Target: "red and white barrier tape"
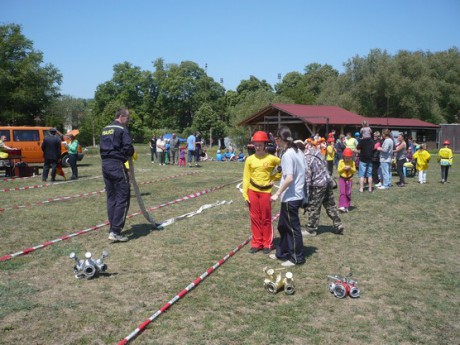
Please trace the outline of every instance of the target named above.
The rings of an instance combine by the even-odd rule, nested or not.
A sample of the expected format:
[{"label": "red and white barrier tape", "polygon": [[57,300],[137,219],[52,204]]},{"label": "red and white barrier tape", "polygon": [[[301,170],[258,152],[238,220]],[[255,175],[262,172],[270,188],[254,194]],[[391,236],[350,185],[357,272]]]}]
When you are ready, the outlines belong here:
[{"label": "red and white barrier tape", "polygon": [[[33,247],[27,248],[21,251],[14,253],[5,255],[0,257],[0,261],[6,261],[19,256],[27,254],[36,250],[41,249],[58,242],[72,238],[79,235],[87,233],[91,231],[99,229],[110,224],[108,220],[103,223],[84,229],[72,234],[63,236],[58,238],[41,244]],[[148,211],[152,211],[158,209],[174,204],[201,196],[215,191],[223,188],[231,184],[233,184],[236,182],[232,182],[220,186],[214,187],[200,191],[169,202],[147,209]],[[139,210],[138,212],[128,215],[127,218],[131,218],[138,215],[143,214]]]},{"label": "red and white barrier tape", "polygon": [[96,177],[92,177],[78,180],[70,180],[61,182],[47,183],[41,185],[37,185],[21,187],[12,188],[0,189],[0,192],[5,192],[16,191],[33,189],[53,186],[70,183],[74,183],[79,181],[99,178],[102,176],[94,176]]},{"label": "red and white barrier tape", "polygon": [[[70,200],[75,198],[92,196],[98,194],[105,193],[105,189],[100,191],[83,193],[71,196],[60,197],[52,198],[47,200],[21,205],[7,206],[3,208],[0,208],[0,213],[8,210],[19,209],[40,205],[44,205],[53,202]],[[141,184],[147,184],[164,181],[170,179],[176,178],[181,176],[192,175],[200,172],[190,172],[188,173],[184,173],[163,178],[145,182],[138,183]]]},{"label": "red and white barrier tape", "polygon": [[[252,236],[251,234],[248,238],[239,245],[211,267],[207,270],[191,283],[187,286],[173,298],[164,305],[140,325],[137,328],[121,341],[117,345],[124,345],[136,337],[153,321],[168,309],[176,302],[183,297],[190,291],[199,284],[207,277],[223,264],[243,247],[250,242]],[[276,220],[280,216],[278,214],[272,217],[272,221]]]},{"label": "red and white barrier tape", "polygon": [[35,175],[33,176],[24,177],[20,177],[4,178],[0,180],[1,181],[5,181],[3,182],[11,181],[22,180],[34,178],[41,177],[41,175]]}]

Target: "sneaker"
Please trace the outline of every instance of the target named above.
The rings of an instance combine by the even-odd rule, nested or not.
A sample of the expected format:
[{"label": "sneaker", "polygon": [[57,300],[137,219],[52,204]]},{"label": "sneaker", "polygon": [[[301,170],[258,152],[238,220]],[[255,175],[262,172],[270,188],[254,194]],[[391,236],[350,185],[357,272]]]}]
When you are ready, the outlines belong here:
[{"label": "sneaker", "polygon": [[383,190],[386,189],[387,189],[389,188],[384,186],[380,186],[376,188]]},{"label": "sneaker", "polygon": [[338,210],[343,213],[346,213],[347,211],[345,207],[339,207]]},{"label": "sneaker", "polygon": [[301,232],[302,236],[312,236],[312,237],[317,235],[316,231],[314,231],[302,230]]},{"label": "sneaker", "polygon": [[290,267],[295,266],[295,263],[292,262],[288,260],[286,261],[282,263],[281,262],[281,266],[286,267]]},{"label": "sneaker", "polygon": [[377,188],[382,186],[382,184],[380,182],[376,184],[375,187],[377,187]]},{"label": "sneaker", "polygon": [[109,240],[110,240],[114,242],[127,242],[128,240],[128,238],[124,236],[116,234],[112,232],[110,232],[109,236]]},{"label": "sneaker", "polygon": [[263,251],[264,254],[268,254],[273,250],[269,248],[268,248],[264,248]]},{"label": "sneaker", "polygon": [[269,258],[275,260],[279,259],[275,256],[277,255],[273,253],[269,255]]},{"label": "sneaker", "polygon": [[261,250],[259,248],[251,247],[249,251],[249,253],[253,254],[258,252],[259,251]]},{"label": "sneaker", "polygon": [[335,234],[341,234],[339,235],[343,234],[344,230],[344,226],[343,225],[339,225],[335,230]]}]

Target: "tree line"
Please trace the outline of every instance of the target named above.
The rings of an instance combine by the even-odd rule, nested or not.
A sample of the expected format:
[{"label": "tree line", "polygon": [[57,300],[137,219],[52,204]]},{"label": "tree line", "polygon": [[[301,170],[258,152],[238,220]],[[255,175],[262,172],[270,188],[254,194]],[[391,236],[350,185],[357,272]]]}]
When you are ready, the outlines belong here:
[{"label": "tree line", "polygon": [[62,128],[71,126],[80,129],[80,141],[86,145],[91,145],[103,126],[112,121],[115,110],[121,107],[128,107],[132,113],[131,130],[136,141],[145,143],[155,130],[157,134],[173,131],[184,136],[195,130],[201,130],[205,139],[222,137],[229,135],[240,141],[249,140],[249,134],[242,128],[238,128],[237,123],[270,103],[290,103],[320,105],[335,105],[364,116],[416,118],[434,123],[458,123],[460,108],[460,53],[457,46],[440,52],[402,50],[393,55],[379,49],[372,49],[367,56],[354,56],[344,63],[344,71],[340,73],[330,65],[314,63],[306,65],[303,72],[294,71],[288,73],[274,86],[253,76],[241,81],[235,90],[226,90],[223,85],[207,75],[206,70],[193,61],[166,64],[161,57],[153,61],[151,70],[143,70],[127,61],[114,65],[112,79],[97,86],[94,99],[82,99],[60,94],[59,89],[63,76],[52,64],[43,62],[43,53],[33,48],[33,42],[24,36],[18,24],[0,25],[0,124],[36,125],[41,124]]}]

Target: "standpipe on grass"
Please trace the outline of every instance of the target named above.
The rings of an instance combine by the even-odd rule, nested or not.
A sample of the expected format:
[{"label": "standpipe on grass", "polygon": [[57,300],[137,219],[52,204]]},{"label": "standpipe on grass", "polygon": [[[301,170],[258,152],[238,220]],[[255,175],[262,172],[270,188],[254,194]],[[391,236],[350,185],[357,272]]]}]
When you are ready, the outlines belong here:
[{"label": "standpipe on grass", "polygon": [[[136,337],[145,330],[148,325],[162,314],[167,310],[175,303],[182,298],[195,287],[200,284],[203,280],[211,274],[218,268],[222,265],[231,257],[252,240],[252,234],[248,238],[239,245],[211,267],[208,269],[169,301],[159,309],[146,320],[142,323],[132,332],[121,341],[117,345],[125,345]],[[272,217],[272,222],[278,218],[280,214],[278,214]]]},{"label": "standpipe on grass", "polygon": [[[71,196],[60,197],[52,198],[47,200],[21,205],[7,206],[0,208],[0,212],[8,211],[9,210],[20,209],[33,206],[44,205],[53,202],[70,200],[75,198],[92,196],[95,195],[105,193],[105,188],[104,190],[93,192],[83,193]],[[154,180],[143,182],[138,183],[138,185],[150,184],[155,182],[159,182],[183,176],[192,175],[200,173],[201,172],[189,172],[166,177]]]},{"label": "standpipe on grass", "polygon": [[[8,254],[0,257],[0,261],[6,261],[19,256],[23,255],[28,254],[36,250],[44,248],[55,243],[75,237],[79,235],[87,233],[101,228],[110,225],[108,220],[103,223],[78,231],[78,232],[63,236],[53,240],[45,242],[39,245],[22,250],[15,253]],[[148,211],[152,211],[158,209],[174,204],[187,200],[195,198],[215,191],[238,182],[239,181],[234,181],[220,186],[214,187],[190,194],[178,199],[147,209]],[[137,212],[127,216],[128,219],[141,214],[141,212]]]}]

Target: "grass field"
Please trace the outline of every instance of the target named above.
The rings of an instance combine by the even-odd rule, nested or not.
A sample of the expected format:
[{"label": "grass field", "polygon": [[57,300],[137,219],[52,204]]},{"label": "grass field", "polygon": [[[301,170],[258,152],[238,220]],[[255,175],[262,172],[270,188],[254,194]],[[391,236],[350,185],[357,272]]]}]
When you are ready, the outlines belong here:
[{"label": "grass field", "polygon": [[[460,230],[460,163],[457,155],[447,185],[439,184],[439,169],[434,156],[428,172],[428,184],[420,185],[411,177],[407,187],[359,194],[355,182],[352,198],[353,211],[343,215],[345,236],[332,234],[332,226],[323,209],[318,237],[304,239],[307,264],[292,268],[296,291],[295,295],[269,294],[263,289],[264,267],[281,268],[262,253],[250,254],[246,245],[199,285],[148,326],[132,343],[137,344],[329,344],[340,343],[367,344],[460,344],[460,271],[459,266]],[[117,344],[179,292],[246,239],[250,234],[248,213],[235,182],[228,186],[202,196],[155,210],[153,214],[157,220],[163,220],[197,210],[200,206],[222,200],[233,200],[232,204],[209,209],[193,217],[181,220],[160,231],[152,231],[141,214],[128,218],[124,233],[131,239],[126,243],[112,244],[108,241],[107,226],[0,263],[0,344]],[[48,199],[99,191],[104,188],[98,155],[94,153],[86,156],[79,168],[80,181],[27,190],[1,192],[0,213],[0,257],[103,223],[107,219],[104,193],[41,204],[35,204]],[[241,179],[243,164],[234,162],[203,162],[202,167],[184,168],[151,164],[145,147],[139,148],[140,157],[136,164],[136,176],[139,183],[187,172],[200,173],[139,186],[146,206],[151,207],[209,188]],[[73,274],[70,253],[75,252],[82,258],[87,250],[98,258],[103,250],[108,250],[108,273],[91,280],[77,280]],[[346,274],[351,271],[360,284],[360,299],[336,299],[327,289],[326,274]],[[0,189],[42,184],[39,178],[0,182]],[[139,208],[133,196],[129,213],[136,213]],[[12,205],[31,205],[20,209],[9,209]],[[273,206],[273,215],[279,211],[279,202]]]}]

